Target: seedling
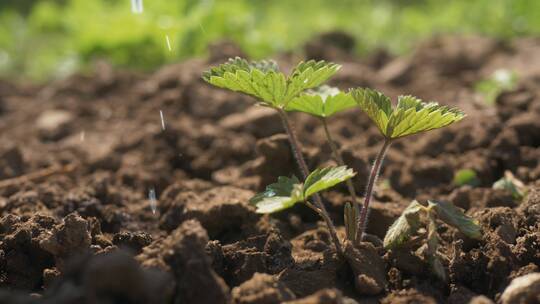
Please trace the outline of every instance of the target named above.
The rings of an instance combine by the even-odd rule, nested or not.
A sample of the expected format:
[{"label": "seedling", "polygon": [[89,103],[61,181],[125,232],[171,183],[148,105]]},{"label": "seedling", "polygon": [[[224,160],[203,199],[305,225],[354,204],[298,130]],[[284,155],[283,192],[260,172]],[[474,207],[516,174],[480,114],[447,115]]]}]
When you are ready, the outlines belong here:
[{"label": "seedling", "polygon": [[[339,166],[345,166],[344,161],[332,137],[327,124],[327,118],[339,112],[355,107],[356,103],[349,93],[341,92],[339,89],[323,85],[315,90],[310,90],[291,101],[285,110],[303,112],[319,118],[323,126],[327,141],[332,151],[333,157]],[[348,179],[346,183],[349,193],[354,204],[346,203],[344,214],[344,218],[347,238],[354,242],[356,238],[358,218],[360,211],[359,203],[357,199],[356,192],[352,180]]]},{"label": "seedling", "polygon": [[475,84],[475,91],[481,95],[484,99],[487,104],[492,105],[495,103],[496,99],[502,92],[506,91],[510,91],[514,89],[517,84],[518,80],[517,74],[515,72],[504,69],[498,69],[488,78],[481,81]]},{"label": "seedling", "polygon": [[521,201],[525,196],[527,191],[526,187],[522,181],[517,178],[509,171],[505,171],[504,176],[493,184],[492,189],[503,189],[509,191],[512,195],[513,199],[517,201]]},{"label": "seedling", "polygon": [[[204,73],[202,78],[211,84],[223,88],[244,93],[257,98],[259,104],[276,110],[280,117],[304,181],[303,185],[297,178],[279,177],[277,183],[268,186],[265,192],[256,195],[251,201],[256,206],[259,213],[271,213],[291,207],[301,201],[315,211],[322,217],[327,225],[337,251],[343,253],[335,228],[318,193],[346,180],[355,207],[350,204],[345,205],[345,223],[348,239],[357,244],[361,241],[367,221],[367,216],[375,185],[386,152],[393,141],[402,137],[446,126],[463,118],[464,114],[459,110],[434,103],[424,103],[413,96],[399,96],[397,108],[393,108],[390,99],[381,93],[370,89],[355,89],[348,93],[341,92],[337,89],[324,86],[314,90],[309,89],[317,88],[337,72],[341,66],[323,61],[309,61],[298,64],[288,76],[280,72],[274,61],[263,61],[249,62],[240,58],[235,58]],[[328,129],[326,119],[336,113],[353,107],[356,103],[370,117],[385,138],[383,146],[376,158],[370,174],[362,209],[358,207],[355,190],[349,179],[355,175],[351,170],[346,168]],[[287,116],[287,111],[301,111],[320,118],[330,145],[339,167],[318,169],[311,174],[302,155],[300,144]],[[312,196],[314,203],[307,201]]]},{"label": "seedling", "polygon": [[[257,195],[253,200],[257,207],[259,212],[269,213],[289,207],[300,201],[305,203],[322,217],[327,225],[337,251],[342,254],[341,246],[334,226],[318,193],[326,187],[311,192],[310,182],[317,179],[310,173],[301,151],[301,147],[285,110],[293,100],[306,90],[320,86],[340,69],[339,65],[322,61],[309,61],[299,63],[288,76],[280,72],[275,62],[266,60],[250,62],[238,57],[230,60],[226,63],[213,68],[203,74],[204,80],[218,87],[240,92],[253,96],[258,100],[259,104],[276,110],[280,117],[287,135],[295,158],[305,181],[303,186],[293,179],[282,178],[268,190],[266,195]],[[291,193],[277,192],[281,195],[272,196],[267,195],[279,187],[285,187]],[[343,172],[331,168],[329,172],[324,171],[316,171],[312,174],[324,172],[331,175],[337,172]],[[313,204],[306,199],[312,195],[314,202]],[[293,184],[291,189],[284,186]],[[307,192],[299,191],[304,188]]]},{"label": "seedling", "polygon": [[415,200],[408,206],[388,230],[384,239],[384,247],[387,249],[393,249],[405,246],[412,238],[416,234],[420,231],[420,228],[426,228],[428,231],[421,236],[427,240],[421,251],[424,256],[432,268],[432,270],[441,280],[446,281],[446,272],[441,262],[440,257],[437,251],[439,244],[439,236],[437,231],[438,225],[438,219],[450,226],[454,227],[467,236],[474,239],[481,239],[481,229],[476,220],[469,217],[460,210],[450,203],[435,201],[428,201],[427,207],[419,203]]},{"label": "seedling", "polygon": [[369,176],[363,207],[360,214],[358,225],[358,237],[355,241],[360,242],[367,223],[367,216],[375,185],[386,153],[392,142],[400,138],[426,131],[441,128],[461,120],[466,115],[458,109],[440,105],[435,102],[425,103],[413,96],[399,96],[397,105],[394,109],[389,98],[380,92],[370,89],[359,88],[351,91],[352,96],[357,102],[360,107],[376,125],[378,129],[384,137],[384,142],[381,149],[377,155]]},{"label": "seedling", "polygon": [[458,186],[468,185],[472,186],[476,186],[480,185],[480,182],[475,171],[471,169],[463,169],[459,170],[454,174],[453,183]]}]

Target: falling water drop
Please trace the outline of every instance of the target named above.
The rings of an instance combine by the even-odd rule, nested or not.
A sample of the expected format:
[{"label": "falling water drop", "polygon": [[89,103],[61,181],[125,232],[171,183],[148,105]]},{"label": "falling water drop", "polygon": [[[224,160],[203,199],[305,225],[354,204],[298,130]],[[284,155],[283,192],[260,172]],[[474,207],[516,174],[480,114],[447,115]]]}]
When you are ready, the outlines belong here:
[{"label": "falling water drop", "polygon": [[164,117],[162,110],[158,111],[160,112],[161,124],[162,130],[165,130],[166,129]]},{"label": "falling water drop", "polygon": [[172,50],[170,39],[168,35],[165,36],[166,40],[167,47],[169,51],[173,51]]},{"label": "falling water drop", "polygon": [[143,12],[143,0],[131,0],[131,4],[132,12],[135,14],[142,14]]},{"label": "falling water drop", "polygon": [[152,211],[152,212],[155,216],[157,207],[157,202],[156,193],[154,188],[149,189],[148,198],[150,202],[150,207]]}]

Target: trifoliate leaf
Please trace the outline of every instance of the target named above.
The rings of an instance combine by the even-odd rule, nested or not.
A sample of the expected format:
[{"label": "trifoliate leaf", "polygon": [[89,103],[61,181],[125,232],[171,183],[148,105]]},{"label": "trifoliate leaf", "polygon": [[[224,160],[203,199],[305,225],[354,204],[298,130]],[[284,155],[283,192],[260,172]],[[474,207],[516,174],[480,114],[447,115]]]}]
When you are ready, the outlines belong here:
[{"label": "trifoliate leaf", "polygon": [[492,187],[494,189],[503,189],[509,191],[514,199],[519,201],[524,198],[525,192],[525,186],[522,181],[516,178],[510,171],[506,171],[503,177],[494,183]]},{"label": "trifoliate leaf", "polygon": [[391,139],[403,137],[421,132],[444,127],[460,120],[466,115],[458,109],[442,106],[435,102],[425,103],[413,96],[399,96],[397,106],[393,109],[390,99],[380,92],[370,89],[360,89],[351,90],[352,96],[357,102],[360,107],[376,125],[382,134],[387,138]]},{"label": "trifoliate leaf", "polygon": [[477,186],[481,183],[480,182],[475,171],[471,169],[462,169],[457,171],[454,175],[453,183],[458,186],[468,185],[473,186]]},{"label": "trifoliate leaf", "polygon": [[353,170],[349,169],[345,166],[340,166],[338,167],[333,167],[321,168],[317,169],[310,174],[306,179],[304,186],[304,197],[306,198],[316,193],[321,191],[332,187],[339,183],[340,183],[353,177],[355,174]]},{"label": "trifoliate leaf", "polygon": [[289,178],[282,176],[278,178],[278,182],[267,186],[265,191],[256,195],[250,199],[250,203],[257,207],[256,213],[271,213],[286,209],[291,207],[295,204],[304,200],[303,197],[303,189],[302,185],[296,177]]},{"label": "trifoliate leaf", "polygon": [[345,93],[336,88],[323,85],[315,90],[309,90],[292,100],[285,109],[287,111],[297,111],[307,113],[316,116],[326,118],[324,117],[329,117],[336,113],[356,106],[356,102],[349,93]]},{"label": "trifoliate leaf", "polygon": [[323,61],[310,60],[306,62],[300,62],[293,70],[288,78],[290,84],[288,88],[285,105],[291,100],[304,90],[314,88],[319,86],[325,82],[337,72],[341,67],[340,65]]},{"label": "trifoliate leaf", "polygon": [[464,234],[471,238],[476,239],[481,239],[482,235],[480,226],[479,226],[477,221],[470,217],[466,215],[459,209],[453,205],[453,204],[441,201],[428,201],[430,207],[435,210],[439,218],[447,224],[452,226],[456,228]]},{"label": "trifoliate leaf", "polygon": [[277,108],[285,108],[290,101],[305,90],[318,86],[335,74],[340,67],[339,65],[322,61],[315,61],[301,62],[292,72],[290,76],[285,75],[279,71],[276,63],[272,61],[258,61],[248,62],[247,60],[236,57],[223,64],[213,68],[203,73],[203,79],[209,83],[218,87],[240,92],[256,97],[265,105]]},{"label": "trifoliate leaf", "polygon": [[386,234],[384,240],[384,247],[388,249],[398,247],[404,243],[417,231],[420,226],[420,213],[424,211],[425,207],[420,204],[415,200],[410,203],[410,204],[402,213],[395,222],[391,225]]}]

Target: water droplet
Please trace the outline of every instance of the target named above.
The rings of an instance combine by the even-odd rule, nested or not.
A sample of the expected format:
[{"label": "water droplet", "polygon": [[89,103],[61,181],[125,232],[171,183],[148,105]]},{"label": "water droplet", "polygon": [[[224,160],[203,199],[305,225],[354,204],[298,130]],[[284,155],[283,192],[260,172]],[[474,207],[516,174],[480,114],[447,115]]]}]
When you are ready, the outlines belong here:
[{"label": "water droplet", "polygon": [[172,50],[170,39],[168,35],[165,36],[166,40],[167,47],[169,51],[173,51]]},{"label": "water droplet", "polygon": [[154,188],[150,188],[148,195],[148,198],[150,202],[150,207],[154,215],[156,214],[157,206],[157,200],[156,193]]},{"label": "water droplet", "polygon": [[132,13],[137,14],[142,14],[143,12],[143,0],[131,0],[131,3]]},{"label": "water droplet", "polygon": [[166,129],[164,117],[162,110],[159,111],[160,113],[161,122],[162,130],[165,130]]}]

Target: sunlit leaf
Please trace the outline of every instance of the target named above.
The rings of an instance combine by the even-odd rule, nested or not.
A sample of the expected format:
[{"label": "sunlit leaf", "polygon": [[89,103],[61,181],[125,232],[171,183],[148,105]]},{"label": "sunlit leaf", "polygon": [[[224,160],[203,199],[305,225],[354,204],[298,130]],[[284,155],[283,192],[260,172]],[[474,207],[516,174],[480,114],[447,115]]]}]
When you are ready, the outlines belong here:
[{"label": "sunlit leaf", "polygon": [[327,80],[339,70],[339,65],[322,61],[312,61],[302,62],[287,76],[279,71],[277,64],[272,61],[250,61],[237,57],[223,64],[213,68],[203,73],[203,79],[209,83],[218,87],[244,93],[255,97],[265,105],[277,108],[285,108],[291,100],[307,89],[317,87]]},{"label": "sunlit leaf", "polygon": [[289,84],[285,103],[283,104],[286,105],[291,100],[304,90],[314,88],[319,86],[325,82],[337,72],[342,67],[339,65],[321,60],[321,61],[310,60],[306,62],[300,62],[293,70],[288,78]]},{"label": "sunlit leaf", "polygon": [[481,239],[482,235],[480,226],[479,226],[477,221],[470,217],[466,215],[459,209],[453,205],[453,204],[441,201],[428,201],[430,207],[434,209],[441,220],[450,225],[456,228],[464,234],[471,238],[476,239]]},{"label": "sunlit leaf", "polygon": [[306,179],[304,186],[304,197],[308,197],[316,193],[321,191],[332,187],[339,183],[340,183],[355,176],[354,170],[350,169],[345,166],[341,166],[337,167],[333,167],[321,168],[317,169],[310,174]]},{"label": "sunlit leaf", "polygon": [[426,103],[415,97],[411,96],[399,96],[397,106],[393,109],[390,99],[380,92],[370,89],[359,88],[351,91],[353,97],[361,108],[375,124],[384,136],[391,139],[398,138],[430,130],[444,127],[460,120],[466,115],[458,109],[440,105],[434,102]]},{"label": "sunlit leaf", "polygon": [[329,117],[336,113],[349,109],[357,105],[350,93],[345,93],[336,88],[324,85],[314,90],[309,90],[292,100],[284,110],[291,111],[297,111],[320,117]]},{"label": "sunlit leaf", "polygon": [[405,243],[417,230],[420,226],[420,213],[424,211],[425,207],[420,204],[415,200],[410,203],[410,204],[402,213],[395,222],[391,225],[386,234],[384,240],[384,247],[388,249],[398,247]]},{"label": "sunlit leaf", "polygon": [[256,213],[271,213],[283,210],[291,207],[295,204],[304,200],[303,197],[303,189],[302,185],[296,177],[289,178],[282,176],[278,178],[278,182],[267,186],[265,191],[256,195],[250,199],[250,203],[257,207]]},{"label": "sunlit leaf", "polygon": [[340,167],[331,167],[318,169],[311,173],[307,178],[304,185],[295,177],[290,178],[282,176],[278,178],[278,182],[267,186],[264,192],[258,194],[250,199],[250,203],[256,206],[258,213],[271,213],[292,207],[296,203],[305,201],[312,195],[318,192],[329,188],[356,175],[352,169],[348,169],[345,165]]}]

